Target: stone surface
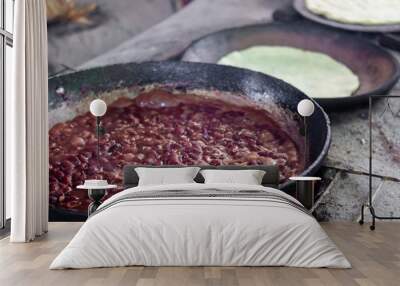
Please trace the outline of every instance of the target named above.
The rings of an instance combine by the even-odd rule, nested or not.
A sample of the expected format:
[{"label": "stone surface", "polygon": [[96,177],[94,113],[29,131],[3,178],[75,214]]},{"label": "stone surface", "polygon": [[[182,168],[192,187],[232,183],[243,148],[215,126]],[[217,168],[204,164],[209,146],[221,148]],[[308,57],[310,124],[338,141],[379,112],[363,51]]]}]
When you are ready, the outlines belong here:
[{"label": "stone surface", "polygon": [[[368,117],[368,104],[366,106],[340,112],[333,112],[329,114],[332,124],[332,143],[327,158],[324,163],[325,167],[365,173],[369,172],[369,140]],[[374,102],[373,111],[373,175],[383,178],[388,177],[400,181],[400,98],[395,98],[388,101],[383,99]],[[330,187],[331,189],[317,206],[316,216],[321,220],[357,220],[363,203],[368,202],[368,195],[369,183],[367,175],[350,175],[347,179],[334,181]],[[373,199],[373,205],[376,209],[377,214],[383,216],[400,216],[400,183],[391,181],[384,182],[379,186],[381,179],[374,179],[373,190],[380,187]],[[391,93],[400,95],[400,86],[399,81]],[[365,209],[365,222],[371,222],[369,210]]]},{"label": "stone surface", "polygon": [[266,23],[271,21],[273,12],[277,9],[281,8],[290,3],[290,0],[248,0],[244,1],[240,0],[223,0],[218,1],[206,0],[196,0],[180,11],[157,25],[149,29],[145,32],[125,42],[114,49],[80,66],[81,69],[118,63],[139,62],[154,60],[163,60],[173,58],[180,54],[194,41],[210,33],[228,28],[237,27],[258,23]]},{"label": "stone surface", "polygon": [[69,23],[52,24],[48,26],[48,32],[49,73],[51,74],[69,67],[74,68],[89,60],[98,56],[112,49],[157,23],[158,23],[174,13],[173,0],[136,0],[132,1],[126,0],[77,0],[78,5],[90,3],[96,3],[99,10],[88,17],[93,23],[89,25],[84,25]]},{"label": "stone surface", "polygon": [[382,186],[376,194],[374,198],[373,204],[375,209],[376,215],[381,216],[391,217],[395,216],[400,217],[400,183],[392,181],[384,181]]},{"label": "stone surface", "polygon": [[[332,124],[332,143],[326,160],[324,164],[325,166],[368,173],[369,163],[369,135],[368,112],[368,106],[358,108],[354,108],[350,110],[341,112],[334,112],[329,114]],[[400,117],[395,115],[399,115],[400,107],[400,97],[397,99],[389,99],[391,109],[396,114],[393,115],[387,104],[387,100],[383,99],[375,101],[373,107],[373,173],[380,176],[391,177],[400,180]]]},{"label": "stone surface", "polygon": [[[320,221],[340,221],[344,220],[349,221],[356,221],[360,214],[361,205],[368,201],[368,176],[351,174],[346,172],[340,171],[337,179],[333,181],[332,185],[321,195],[320,201],[317,202],[318,205],[315,210],[315,216]],[[375,191],[382,179],[374,178],[373,183],[373,190]]]}]

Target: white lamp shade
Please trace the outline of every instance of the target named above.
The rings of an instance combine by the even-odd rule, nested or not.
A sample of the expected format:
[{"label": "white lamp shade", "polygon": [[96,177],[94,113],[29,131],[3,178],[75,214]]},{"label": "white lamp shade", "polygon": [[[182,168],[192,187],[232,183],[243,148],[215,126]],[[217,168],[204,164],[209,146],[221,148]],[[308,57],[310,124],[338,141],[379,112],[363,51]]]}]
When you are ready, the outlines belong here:
[{"label": "white lamp shade", "polygon": [[300,115],[304,117],[306,117],[311,116],[314,112],[315,108],[314,104],[311,100],[307,99],[304,99],[300,101],[297,107],[297,110]]},{"label": "white lamp shade", "polygon": [[90,105],[90,111],[94,116],[99,117],[103,116],[106,112],[107,110],[107,106],[105,102],[103,100],[99,99],[96,99],[92,101]]}]

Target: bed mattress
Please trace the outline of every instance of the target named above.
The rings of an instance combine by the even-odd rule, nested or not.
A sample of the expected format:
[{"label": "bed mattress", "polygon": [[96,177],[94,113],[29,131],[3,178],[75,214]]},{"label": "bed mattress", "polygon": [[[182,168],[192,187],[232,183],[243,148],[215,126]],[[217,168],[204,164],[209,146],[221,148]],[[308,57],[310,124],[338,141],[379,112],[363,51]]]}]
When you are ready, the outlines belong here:
[{"label": "bed mattress", "polygon": [[261,186],[230,184],[192,184],[145,186],[131,188],[117,194],[105,201],[99,208],[85,223],[73,239],[51,264],[50,269],[109,267],[137,265],[152,266],[280,266],[350,268],[350,264],[313,217],[303,207],[300,203],[290,196],[278,190]]}]

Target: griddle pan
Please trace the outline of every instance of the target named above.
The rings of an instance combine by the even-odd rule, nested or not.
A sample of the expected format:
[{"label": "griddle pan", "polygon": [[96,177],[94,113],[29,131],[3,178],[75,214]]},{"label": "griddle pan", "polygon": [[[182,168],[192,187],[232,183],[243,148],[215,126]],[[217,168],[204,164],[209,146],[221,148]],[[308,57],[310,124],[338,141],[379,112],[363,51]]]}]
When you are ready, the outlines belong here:
[{"label": "griddle pan", "polygon": [[184,54],[182,60],[194,62],[215,63],[225,55],[233,51],[245,49],[252,46],[259,45],[287,46],[324,53],[347,66],[359,77],[360,87],[352,96],[343,98],[316,99],[324,108],[335,109],[352,106],[367,101],[369,95],[388,92],[398,80],[400,73],[399,65],[397,61],[390,53],[359,35],[317,25],[307,21],[301,20],[287,23],[278,23],[249,26],[225,30],[206,36],[191,45]]}]

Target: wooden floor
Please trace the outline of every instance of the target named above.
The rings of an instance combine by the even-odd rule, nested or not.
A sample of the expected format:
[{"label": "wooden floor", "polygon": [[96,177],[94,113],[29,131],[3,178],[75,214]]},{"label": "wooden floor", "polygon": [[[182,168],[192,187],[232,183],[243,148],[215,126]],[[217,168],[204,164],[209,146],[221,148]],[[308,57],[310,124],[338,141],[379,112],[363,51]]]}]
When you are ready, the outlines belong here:
[{"label": "wooden floor", "polygon": [[375,232],[371,232],[367,226],[360,226],[354,223],[333,223],[321,224],[354,266],[351,270],[328,269],[310,269],[275,267],[132,267],[101,269],[77,270],[48,270],[48,266],[54,258],[68,242],[80,227],[81,223],[51,223],[49,234],[29,244],[10,244],[7,238],[0,241],[0,285],[5,286],[27,285],[32,286],[41,285],[66,285],[71,286],[80,285],[84,286],[93,285],[138,285],[142,286],[165,285],[169,286],[188,285],[242,285],[246,286],[277,285],[344,285],[348,286],[355,285],[367,286],[374,285],[388,286],[393,285],[400,285],[400,224],[390,222],[388,223],[379,223]]}]

